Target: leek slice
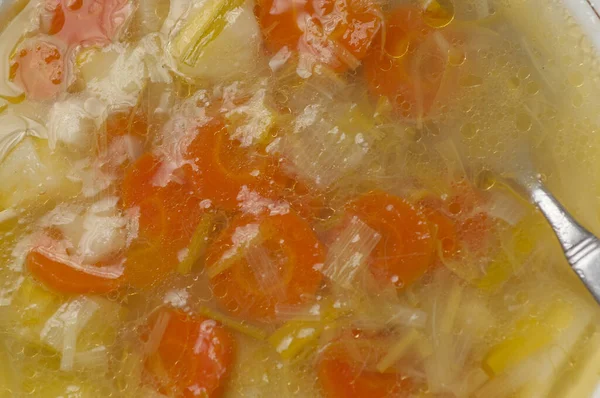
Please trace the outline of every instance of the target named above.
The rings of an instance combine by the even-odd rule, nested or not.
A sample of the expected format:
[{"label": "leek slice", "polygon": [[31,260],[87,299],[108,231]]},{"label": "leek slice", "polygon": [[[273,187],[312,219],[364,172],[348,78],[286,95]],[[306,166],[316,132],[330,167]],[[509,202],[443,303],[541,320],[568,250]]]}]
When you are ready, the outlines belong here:
[{"label": "leek slice", "polygon": [[260,328],[250,324],[244,321],[239,321],[230,317],[226,316],[215,310],[211,309],[207,307],[202,307],[199,311],[199,313],[205,316],[215,320],[232,329],[239,332],[244,335],[251,337],[257,340],[265,340],[267,337],[267,332]]},{"label": "leek slice", "polygon": [[567,382],[558,390],[556,397],[569,398],[591,397],[593,392],[596,388],[600,379],[600,332],[596,332],[588,340],[584,342],[584,347],[581,359],[575,363],[575,367],[561,378]]},{"label": "leek slice", "polygon": [[494,347],[487,354],[483,364],[484,368],[489,375],[497,375],[516,365],[532,355],[553,343],[572,322],[576,316],[575,309],[571,304],[559,301],[551,305],[549,309],[545,311],[538,317],[529,316],[517,322],[515,326],[515,331]]},{"label": "leek slice", "polygon": [[196,14],[189,18],[175,37],[171,45],[171,52],[174,57],[181,60],[185,64],[192,67],[197,64],[203,49],[221,33],[228,23],[227,14],[243,4],[243,0],[206,0]]},{"label": "leek slice", "polygon": [[287,322],[273,333],[267,340],[281,356],[284,359],[290,359],[295,357],[302,351],[315,343],[323,331],[325,326],[322,322],[307,321],[299,320],[292,320]]},{"label": "leek slice", "polygon": [[178,264],[177,269],[178,272],[185,275],[191,271],[194,265],[203,259],[208,243],[208,238],[214,227],[215,220],[216,216],[214,214],[206,213],[201,219],[193,235],[185,256],[183,260]]},{"label": "leek slice", "polygon": [[380,373],[384,373],[387,370],[404,355],[409,348],[419,339],[419,334],[415,329],[411,329],[404,335],[394,344],[390,348],[383,358],[377,363],[376,368]]}]

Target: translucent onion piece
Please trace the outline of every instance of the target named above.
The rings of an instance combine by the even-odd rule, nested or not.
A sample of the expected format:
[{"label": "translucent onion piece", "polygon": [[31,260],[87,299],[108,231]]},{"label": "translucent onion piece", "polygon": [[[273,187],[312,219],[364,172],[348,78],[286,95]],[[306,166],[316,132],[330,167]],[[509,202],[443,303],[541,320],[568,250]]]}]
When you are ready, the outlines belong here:
[{"label": "translucent onion piece", "polygon": [[279,270],[280,265],[270,257],[268,250],[259,244],[250,244],[244,252],[246,261],[254,276],[254,278],[263,291],[269,292],[280,301],[284,300],[286,295],[285,288],[281,282],[281,278]]},{"label": "translucent onion piece", "polygon": [[2,127],[2,131],[0,134],[0,162],[2,162],[11,150],[14,148],[27,136],[42,138],[47,138],[47,130],[43,125],[28,117],[21,115],[11,109],[0,115],[0,124]]},{"label": "translucent onion piece", "polygon": [[342,177],[358,167],[368,151],[372,137],[368,136],[366,130],[356,129],[356,125],[346,122],[350,119],[352,108],[339,116],[325,113],[325,109],[317,104],[312,104],[306,106],[296,119],[293,126],[295,132],[284,137],[282,154],[291,164],[294,171],[302,177],[311,181],[320,187],[326,188]]},{"label": "translucent onion piece", "polygon": [[9,80],[10,70],[10,60],[12,52],[15,48],[23,36],[34,29],[36,20],[35,16],[37,12],[38,4],[34,1],[29,1],[25,7],[10,23],[2,32],[0,36],[0,96],[2,105],[6,105],[4,98],[9,98],[13,100],[23,94],[23,90],[15,84]]},{"label": "translucent onion piece", "polygon": [[398,341],[391,346],[387,352],[380,361],[376,364],[376,368],[381,374],[387,370],[404,355],[414,342],[419,338],[419,334],[413,329],[411,329],[403,335]]},{"label": "translucent onion piece", "polygon": [[[592,320],[592,310],[587,304],[577,300],[571,303],[561,302],[556,302],[557,308],[561,307],[569,311],[573,311],[577,308],[577,312],[572,312],[569,321],[560,314],[556,320],[559,324],[544,326],[538,325],[539,330],[535,335],[531,334],[525,336],[533,342],[535,342],[536,337],[548,341],[545,334],[549,331],[554,331],[558,330],[558,334],[554,334],[544,349],[523,359],[511,368],[507,369],[502,373],[488,382],[474,394],[476,398],[498,398],[517,393],[517,396],[537,398],[546,397],[553,387],[557,377],[563,370],[567,366],[573,350],[577,344],[582,339]],[[516,350],[515,354],[522,357],[521,350]],[[566,320],[568,324],[564,324]]]},{"label": "translucent onion piece", "polygon": [[336,239],[329,250],[324,264],[321,271],[328,278],[341,287],[348,289],[352,289],[354,285],[354,279],[365,267],[370,254],[380,240],[381,235],[369,227],[359,219],[357,217],[353,217],[345,228]]},{"label": "translucent onion piece", "polygon": [[170,319],[170,314],[165,311],[161,312],[156,321],[143,348],[143,352],[147,355],[150,355],[156,352],[158,348],[169,323]]},{"label": "translucent onion piece", "polygon": [[169,0],[144,0],[138,2],[138,6],[135,12],[132,24],[138,29],[141,36],[150,33],[160,31],[166,18],[167,18],[171,5]]},{"label": "translucent onion piece", "polygon": [[77,340],[81,331],[100,307],[95,301],[84,296],[71,300],[60,307],[46,322],[40,334],[40,339],[56,350],[61,352],[61,370],[71,370],[73,366],[77,344]]}]

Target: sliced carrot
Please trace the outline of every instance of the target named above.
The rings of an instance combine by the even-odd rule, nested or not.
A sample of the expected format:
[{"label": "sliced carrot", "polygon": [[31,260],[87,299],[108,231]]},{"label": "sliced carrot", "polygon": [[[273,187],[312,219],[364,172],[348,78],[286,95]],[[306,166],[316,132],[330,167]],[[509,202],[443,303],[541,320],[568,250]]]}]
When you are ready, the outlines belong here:
[{"label": "sliced carrot", "polygon": [[157,322],[167,322],[156,351],[151,353],[146,363],[146,368],[154,377],[158,390],[170,396],[185,397],[199,397],[216,398],[220,397],[234,362],[236,346],[234,336],[216,321],[202,316],[191,315],[175,310],[161,310],[150,324],[151,329],[155,327]]},{"label": "sliced carrot", "polygon": [[493,220],[479,207],[483,202],[483,198],[463,180],[452,184],[452,193],[444,200],[432,197],[428,197],[419,202],[428,220],[436,229],[437,233],[436,237],[442,248],[443,256],[450,258],[457,258],[465,251],[484,253],[490,235],[494,228]]},{"label": "sliced carrot", "polygon": [[458,240],[458,232],[455,220],[444,212],[442,201],[431,198],[427,198],[419,203],[425,216],[429,222],[435,229],[435,237],[441,248],[442,252],[445,257],[455,257],[460,251],[460,246]]},{"label": "sliced carrot", "polygon": [[26,266],[33,276],[35,278],[50,288],[61,293],[74,294],[101,294],[113,291],[123,285],[124,279],[119,270],[114,267],[98,266],[76,267],[66,261],[56,258],[46,249],[42,248],[38,248],[31,251],[26,258]]},{"label": "sliced carrot", "polygon": [[56,37],[68,45],[79,45],[88,46],[109,44],[126,22],[133,9],[128,2],[117,0],[45,0],[44,7],[40,17],[40,26],[43,33]]},{"label": "sliced carrot", "polygon": [[423,11],[415,7],[409,6],[402,6],[392,11],[387,17],[385,35],[381,34],[371,47],[370,51],[364,59],[364,72],[370,92],[374,95],[387,97],[398,113],[406,118],[416,118],[428,113],[436,97],[446,65],[446,57],[438,54],[427,54],[427,59],[420,60],[420,67],[417,68],[415,55],[433,29],[426,24],[423,19]]},{"label": "sliced carrot", "polygon": [[229,312],[253,319],[270,319],[275,315],[275,304],[297,305],[307,301],[316,293],[322,278],[315,266],[324,262],[324,250],[308,223],[293,213],[283,215],[252,217],[240,216],[232,220],[230,224],[212,244],[208,249],[206,263],[214,295]]},{"label": "sliced carrot", "polygon": [[403,199],[381,191],[372,191],[348,203],[345,210],[351,215],[357,216],[359,219],[382,236],[370,256],[369,265],[372,274],[381,280],[390,281],[398,288],[410,285],[424,274],[430,266],[434,258],[434,242],[431,230],[425,217],[420,210]]},{"label": "sliced carrot", "polygon": [[365,369],[365,363],[371,357],[379,355],[363,348],[348,346],[344,340],[332,342],[321,354],[317,367],[319,381],[325,398],[379,398],[408,396],[412,387],[412,381],[398,373],[392,372],[381,373],[373,369]]},{"label": "sliced carrot", "polygon": [[371,0],[345,0],[340,2],[331,0],[310,0],[306,1],[294,0],[261,0],[257,6],[257,15],[265,40],[267,48],[272,52],[276,52],[285,47],[290,51],[298,51],[310,54],[319,62],[337,70],[355,69],[358,61],[364,57],[370,45],[381,26],[380,9],[377,3]]},{"label": "sliced carrot", "polygon": [[62,52],[56,45],[46,41],[33,39],[24,42],[17,51],[11,65],[11,79],[24,90],[27,97],[33,100],[46,100],[55,98],[65,89],[64,80],[64,61]]},{"label": "sliced carrot", "polygon": [[238,204],[237,197],[244,185],[251,190],[256,190],[267,177],[269,162],[265,155],[261,155],[253,148],[246,148],[241,146],[239,141],[230,139],[226,126],[218,118],[199,128],[196,137],[189,147],[187,156],[192,160],[197,168],[193,174],[194,182],[198,191],[203,198],[211,200],[214,205],[229,209],[237,209]]},{"label": "sliced carrot", "polygon": [[139,228],[138,237],[126,252],[125,273],[128,283],[139,288],[148,287],[161,280],[174,271],[179,261],[179,253],[187,247],[204,212],[194,188],[186,171],[182,169],[176,170],[171,181],[166,182],[164,186],[160,186],[159,175],[162,171],[163,163],[155,154],[144,154],[128,170],[123,181],[121,191],[124,206],[130,208],[138,207],[139,215]]},{"label": "sliced carrot", "polygon": [[142,110],[134,107],[124,111],[120,111],[109,115],[106,121],[106,128],[107,138],[110,142],[110,139],[119,136],[130,135],[139,138],[146,138],[148,131],[148,125],[146,116]]}]

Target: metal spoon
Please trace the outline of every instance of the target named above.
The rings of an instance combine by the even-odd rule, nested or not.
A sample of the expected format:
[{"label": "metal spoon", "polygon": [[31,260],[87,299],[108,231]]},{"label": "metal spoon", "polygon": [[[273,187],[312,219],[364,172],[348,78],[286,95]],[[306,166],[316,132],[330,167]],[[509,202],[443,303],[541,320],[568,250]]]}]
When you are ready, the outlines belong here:
[{"label": "metal spoon", "polygon": [[518,180],[509,179],[502,181],[512,189],[528,199],[540,209],[554,231],[562,247],[567,261],[598,303],[600,304],[600,239],[579,224],[550,192],[544,186],[538,177],[529,176]]}]

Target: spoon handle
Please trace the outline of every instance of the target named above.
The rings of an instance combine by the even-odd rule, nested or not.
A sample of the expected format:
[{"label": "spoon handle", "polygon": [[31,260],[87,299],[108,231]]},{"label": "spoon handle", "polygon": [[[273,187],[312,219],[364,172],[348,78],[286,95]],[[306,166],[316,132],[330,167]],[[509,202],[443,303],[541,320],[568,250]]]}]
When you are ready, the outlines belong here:
[{"label": "spoon handle", "polygon": [[600,303],[600,240],[577,222],[542,184],[529,185],[529,192],[531,199],[542,212],[554,231],[562,247],[568,262],[598,303]]}]

